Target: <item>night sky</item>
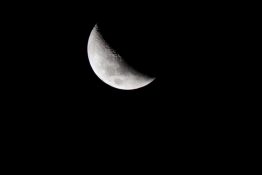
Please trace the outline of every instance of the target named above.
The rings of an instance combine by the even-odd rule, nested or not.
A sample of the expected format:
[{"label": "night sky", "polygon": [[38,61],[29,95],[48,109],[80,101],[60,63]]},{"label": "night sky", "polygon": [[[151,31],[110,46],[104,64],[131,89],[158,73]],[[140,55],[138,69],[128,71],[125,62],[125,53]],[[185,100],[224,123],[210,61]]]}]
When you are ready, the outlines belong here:
[{"label": "night sky", "polygon": [[[11,20],[9,21],[11,33],[8,39],[14,45],[9,53],[11,57],[20,58],[16,61],[13,60],[12,69],[9,73],[13,78],[9,90],[10,94],[9,103],[15,103],[15,111],[27,114],[23,122],[28,121],[32,127],[47,126],[61,131],[80,133],[81,137],[92,128],[96,132],[110,131],[117,127],[116,132],[127,131],[131,134],[145,129],[150,133],[164,132],[170,134],[172,129],[179,130],[183,133],[197,131],[201,128],[212,128],[218,125],[221,118],[217,118],[228,106],[231,99],[227,83],[230,79],[226,74],[229,64],[227,51],[230,40],[226,39],[229,24],[225,17],[219,11],[217,6],[211,5],[207,8],[200,4],[106,4],[99,6],[100,2],[92,3],[63,3],[52,4],[48,3],[32,5],[25,10],[18,8],[13,9],[14,13],[10,13]],[[102,82],[94,73],[89,64],[87,54],[87,45],[89,34],[96,23],[111,24],[114,31],[105,31],[112,35],[111,41],[127,59],[135,60],[133,64],[142,71],[155,76],[156,80],[148,86],[137,90],[125,91],[113,88]]]}]

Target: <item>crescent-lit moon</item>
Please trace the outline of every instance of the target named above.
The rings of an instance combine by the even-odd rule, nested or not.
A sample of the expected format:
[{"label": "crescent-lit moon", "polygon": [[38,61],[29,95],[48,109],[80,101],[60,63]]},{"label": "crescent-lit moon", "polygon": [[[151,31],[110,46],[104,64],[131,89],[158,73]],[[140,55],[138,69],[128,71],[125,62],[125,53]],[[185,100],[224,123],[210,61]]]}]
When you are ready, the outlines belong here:
[{"label": "crescent-lit moon", "polygon": [[118,89],[127,90],[137,89],[145,86],[151,83],[155,79],[154,77],[150,77],[137,71],[126,63],[122,57],[112,49],[109,45],[103,38],[101,34],[97,25],[95,25],[89,37],[87,48],[88,56],[90,64],[92,68],[95,73],[102,81],[111,86]]}]

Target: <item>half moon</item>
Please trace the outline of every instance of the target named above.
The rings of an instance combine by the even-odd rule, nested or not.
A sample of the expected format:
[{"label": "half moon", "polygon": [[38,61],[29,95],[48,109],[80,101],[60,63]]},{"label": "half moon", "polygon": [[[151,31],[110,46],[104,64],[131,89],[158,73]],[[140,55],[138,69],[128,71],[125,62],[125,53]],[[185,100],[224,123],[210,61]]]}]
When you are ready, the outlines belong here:
[{"label": "half moon", "polygon": [[90,64],[92,68],[95,73],[102,81],[111,86],[118,89],[127,90],[137,89],[145,86],[151,83],[155,78],[148,76],[137,71],[126,63],[119,54],[116,53],[108,44],[103,38],[99,31],[98,25],[95,25],[89,37],[87,48],[88,55]]}]

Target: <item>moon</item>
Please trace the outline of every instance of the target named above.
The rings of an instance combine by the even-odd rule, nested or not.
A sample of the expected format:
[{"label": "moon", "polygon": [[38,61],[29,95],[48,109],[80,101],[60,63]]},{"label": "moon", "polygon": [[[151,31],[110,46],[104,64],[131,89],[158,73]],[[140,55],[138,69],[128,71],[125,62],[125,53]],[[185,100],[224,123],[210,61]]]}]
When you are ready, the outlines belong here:
[{"label": "moon", "polygon": [[92,30],[89,37],[88,41],[87,50],[89,61],[92,68],[96,75],[105,83],[115,88],[123,90],[131,90],[140,88],[145,86],[153,82],[155,78],[146,75],[138,71],[134,68],[127,64],[123,58],[114,50],[110,46],[104,39],[100,32],[97,23]]}]

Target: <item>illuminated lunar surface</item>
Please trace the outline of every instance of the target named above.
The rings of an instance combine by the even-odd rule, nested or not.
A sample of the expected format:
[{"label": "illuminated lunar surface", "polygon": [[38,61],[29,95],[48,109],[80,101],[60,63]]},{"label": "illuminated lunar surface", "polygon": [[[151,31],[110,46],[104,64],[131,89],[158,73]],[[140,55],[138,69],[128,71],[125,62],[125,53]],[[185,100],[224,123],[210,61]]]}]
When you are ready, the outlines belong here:
[{"label": "illuminated lunar surface", "polygon": [[151,83],[155,78],[148,76],[137,71],[126,63],[122,57],[115,51],[110,47],[108,43],[104,40],[102,36],[99,32],[99,26],[95,25],[89,37],[87,49],[90,64],[92,68],[95,73],[102,81],[111,86],[118,89],[127,90],[137,89],[145,86]]}]

